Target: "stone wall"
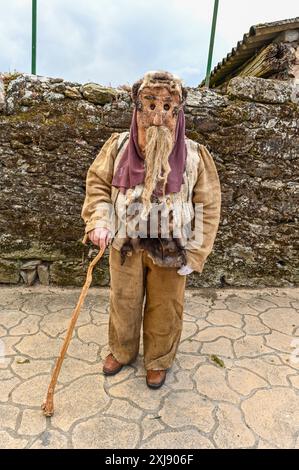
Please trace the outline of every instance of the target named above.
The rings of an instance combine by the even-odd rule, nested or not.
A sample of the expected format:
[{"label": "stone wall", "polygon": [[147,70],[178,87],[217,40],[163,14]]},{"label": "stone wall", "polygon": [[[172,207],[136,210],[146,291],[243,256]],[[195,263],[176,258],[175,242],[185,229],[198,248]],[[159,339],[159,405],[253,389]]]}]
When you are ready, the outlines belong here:
[{"label": "stone wall", "polygon": [[[132,112],[132,104],[128,92],[123,89],[108,89],[96,84],[77,84],[57,79],[21,74],[3,75],[0,84],[0,283],[16,284],[21,282],[79,286],[83,284],[88,264],[98,250],[90,244],[83,246],[84,225],[80,215],[85,193],[85,180],[87,169],[111,133],[129,129]],[[190,89],[186,109],[187,136],[207,146],[215,160],[221,181],[223,199],[221,221],[214,249],[207,262],[203,273],[188,275],[188,286],[222,287],[231,286],[298,286],[298,169],[299,127],[298,96],[294,87],[283,81],[249,78],[232,78],[225,94],[204,89]],[[94,284],[109,285],[107,253],[95,272]]]}]

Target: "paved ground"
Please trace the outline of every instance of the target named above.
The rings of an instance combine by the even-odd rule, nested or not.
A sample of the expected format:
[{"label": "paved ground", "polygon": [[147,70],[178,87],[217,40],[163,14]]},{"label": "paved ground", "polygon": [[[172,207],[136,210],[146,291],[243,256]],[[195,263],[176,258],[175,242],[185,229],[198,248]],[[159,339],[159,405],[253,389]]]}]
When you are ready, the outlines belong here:
[{"label": "paved ground", "polygon": [[61,345],[70,316],[79,296],[80,290],[38,287],[24,288],[1,287],[0,292],[0,386],[0,448],[203,448],[299,448],[299,289],[229,290],[215,290],[205,289],[186,292],[185,318],[182,339],[175,364],[167,376],[166,384],[159,390],[151,390],[146,387],[141,355],[134,366],[125,367],[116,377],[105,378],[101,371],[101,360],[107,353],[108,289],[90,288],[77,328],[62,369],[55,402],[56,408],[54,417],[45,419],[42,415],[40,405],[45,395],[52,367]]}]

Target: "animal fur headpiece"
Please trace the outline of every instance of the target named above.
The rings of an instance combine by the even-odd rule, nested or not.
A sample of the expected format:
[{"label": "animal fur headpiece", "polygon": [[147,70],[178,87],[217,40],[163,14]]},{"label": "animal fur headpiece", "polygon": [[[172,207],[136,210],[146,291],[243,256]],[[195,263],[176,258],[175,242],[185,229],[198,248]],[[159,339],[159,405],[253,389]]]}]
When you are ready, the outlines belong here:
[{"label": "animal fur headpiece", "polygon": [[178,76],[165,71],[150,71],[145,74],[143,78],[134,83],[132,87],[132,98],[134,103],[137,103],[138,96],[141,90],[146,87],[164,87],[168,89],[170,93],[177,93],[180,97],[182,105],[185,103],[187,95],[187,90],[184,88],[182,80]]}]

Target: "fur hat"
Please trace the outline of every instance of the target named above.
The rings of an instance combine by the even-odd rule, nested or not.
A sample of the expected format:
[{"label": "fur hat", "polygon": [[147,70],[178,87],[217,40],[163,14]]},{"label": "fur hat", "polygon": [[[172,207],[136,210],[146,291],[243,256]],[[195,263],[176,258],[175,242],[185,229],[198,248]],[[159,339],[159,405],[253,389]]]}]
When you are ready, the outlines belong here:
[{"label": "fur hat", "polygon": [[150,71],[145,74],[143,78],[134,83],[132,87],[132,98],[135,104],[137,101],[138,95],[143,88],[148,87],[154,88],[155,87],[166,87],[170,93],[176,93],[180,96],[181,102],[185,102],[187,96],[187,92],[183,85],[182,80],[176,75],[166,71]]}]

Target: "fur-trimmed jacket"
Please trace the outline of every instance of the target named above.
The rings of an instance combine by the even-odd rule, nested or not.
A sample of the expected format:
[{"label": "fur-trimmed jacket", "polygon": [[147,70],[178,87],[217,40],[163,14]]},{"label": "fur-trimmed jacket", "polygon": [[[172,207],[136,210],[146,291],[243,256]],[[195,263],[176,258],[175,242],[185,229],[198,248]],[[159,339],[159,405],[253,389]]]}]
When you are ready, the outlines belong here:
[{"label": "fur-trimmed jacket", "polygon": [[[143,184],[138,185],[124,194],[111,184],[115,171],[128,142],[129,132],[113,133],[103,146],[88,170],[86,180],[86,195],[81,214],[86,225],[85,234],[96,228],[108,228],[112,233],[112,246],[121,252],[124,261],[126,256],[134,249],[142,248],[147,250],[154,263],[164,266],[179,267],[187,263],[194,271],[202,272],[206,259],[212,250],[219,224],[221,207],[221,187],[216,167],[211,155],[206,147],[186,137],[187,153],[186,165],[180,192],[159,197],[154,200],[164,215],[168,215],[169,225],[169,236],[149,238],[146,234],[134,238],[127,235],[129,226],[135,227],[140,214],[128,216],[128,204],[136,202],[140,202]],[[180,234],[173,237],[174,232]]]}]

